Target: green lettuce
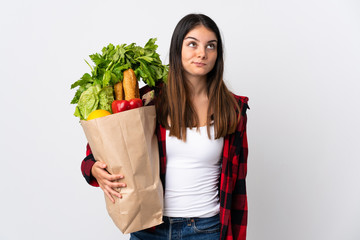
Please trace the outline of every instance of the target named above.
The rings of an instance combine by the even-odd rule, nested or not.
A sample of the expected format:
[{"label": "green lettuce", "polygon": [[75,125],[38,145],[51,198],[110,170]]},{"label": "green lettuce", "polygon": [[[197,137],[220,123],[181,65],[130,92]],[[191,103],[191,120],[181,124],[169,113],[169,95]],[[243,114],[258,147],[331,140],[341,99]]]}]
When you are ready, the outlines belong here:
[{"label": "green lettuce", "polygon": [[86,120],[89,114],[93,111],[97,109],[98,109],[99,101],[99,92],[101,91],[101,87],[98,85],[94,86],[91,86],[86,90],[82,93],[79,99],[78,104],[76,107],[74,115],[82,120]]},{"label": "green lettuce", "polygon": [[105,87],[100,91],[98,97],[99,95],[99,109],[107,110],[108,111],[112,113],[111,105],[114,100],[113,89],[114,88],[110,86],[106,86],[108,87]]}]

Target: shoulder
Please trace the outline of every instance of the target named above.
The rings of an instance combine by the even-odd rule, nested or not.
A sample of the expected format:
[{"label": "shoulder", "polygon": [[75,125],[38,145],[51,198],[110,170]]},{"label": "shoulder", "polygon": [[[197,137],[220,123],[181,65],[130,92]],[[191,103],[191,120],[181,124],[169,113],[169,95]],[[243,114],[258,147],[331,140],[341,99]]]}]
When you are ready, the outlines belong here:
[{"label": "shoulder", "polygon": [[242,112],[242,116],[243,115],[245,114],[247,109],[250,109],[248,104],[249,98],[245,96],[235,95],[237,94],[232,93],[232,94],[236,100],[239,105],[240,108]]},{"label": "shoulder", "polygon": [[[246,112],[249,108],[250,109],[248,105],[249,98],[246,96],[242,96],[232,93],[232,94],[239,106],[241,113],[239,121],[237,125],[237,128],[235,133],[237,133],[241,135],[243,135],[246,130],[247,120],[247,116]],[[236,111],[238,114],[238,109]]]},{"label": "shoulder", "polygon": [[235,95],[237,94],[232,93],[232,94],[237,101],[243,104],[247,104],[249,100],[249,98],[245,96]]}]

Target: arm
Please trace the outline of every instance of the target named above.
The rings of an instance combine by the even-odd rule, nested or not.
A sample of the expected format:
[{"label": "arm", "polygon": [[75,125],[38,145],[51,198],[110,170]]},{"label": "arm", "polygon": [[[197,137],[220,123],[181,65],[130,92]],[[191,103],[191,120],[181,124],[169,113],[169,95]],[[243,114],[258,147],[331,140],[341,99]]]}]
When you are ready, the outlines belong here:
[{"label": "arm", "polygon": [[232,222],[231,226],[234,238],[240,240],[245,240],[246,238],[248,212],[246,185],[247,163],[248,149],[246,131],[244,131],[242,136],[241,143],[241,151],[239,154],[239,158],[238,175],[235,184],[232,196],[232,200],[231,215]]},{"label": "arm", "polygon": [[236,151],[234,157],[236,158],[237,168],[234,188],[232,193],[231,220],[231,230],[233,234],[233,238],[239,240],[245,240],[246,238],[248,211],[246,185],[247,165],[248,151],[247,130],[246,132],[247,118],[246,112],[249,107],[247,106],[248,97],[237,97],[238,102],[241,110],[241,118],[240,122],[236,131],[236,138],[234,144]]},{"label": "arm", "polygon": [[86,149],[86,156],[83,160],[81,164],[81,170],[84,177],[88,184],[95,187],[99,187],[99,185],[97,181],[94,177],[91,172],[91,170],[96,161],[94,158],[89,145],[88,143]]},{"label": "arm", "polygon": [[107,167],[105,163],[95,160],[91,151],[89,144],[87,144],[87,149],[86,153],[87,155],[82,162],[81,166],[81,170],[84,177],[87,182],[91,185],[97,187],[99,186],[114,204],[115,201],[113,196],[115,196],[122,199],[122,195],[114,189],[123,187],[127,187],[125,183],[117,182],[125,177],[121,175],[112,175],[107,172],[106,167]]}]

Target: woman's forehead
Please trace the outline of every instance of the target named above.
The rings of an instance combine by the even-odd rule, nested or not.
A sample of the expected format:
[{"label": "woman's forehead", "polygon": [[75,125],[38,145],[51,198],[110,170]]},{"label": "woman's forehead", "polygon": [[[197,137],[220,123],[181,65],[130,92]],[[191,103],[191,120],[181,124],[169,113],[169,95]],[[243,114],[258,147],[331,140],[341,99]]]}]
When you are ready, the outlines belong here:
[{"label": "woman's forehead", "polygon": [[211,30],[202,25],[198,25],[200,26],[197,26],[188,32],[185,37],[184,40],[189,39],[200,41],[205,41],[207,42],[212,41],[216,41],[217,39],[217,38],[214,32]]}]

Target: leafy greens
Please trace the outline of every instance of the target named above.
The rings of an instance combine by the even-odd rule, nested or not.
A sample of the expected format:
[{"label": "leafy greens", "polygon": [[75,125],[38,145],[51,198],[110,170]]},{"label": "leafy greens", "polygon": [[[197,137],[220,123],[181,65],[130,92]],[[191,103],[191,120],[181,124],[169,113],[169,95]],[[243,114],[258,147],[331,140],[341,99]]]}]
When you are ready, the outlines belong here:
[{"label": "leafy greens", "polygon": [[85,60],[91,69],[91,74],[86,73],[77,81],[71,85],[71,89],[78,88],[70,104],[77,104],[74,115],[78,117],[82,120],[86,119],[89,113],[97,109],[103,109],[111,112],[111,104],[114,99],[113,94],[113,86],[117,83],[123,81],[123,71],[132,68],[138,80],[142,79],[144,83],[153,88],[159,82],[165,82],[168,74],[168,65],[163,65],[159,55],[156,51],[158,47],[155,43],[157,38],[150,38],[143,48],[134,43],[128,44],[123,44],[115,46],[111,43],[107,46],[103,48],[101,53],[96,53],[89,56],[95,66],[92,66]]}]

